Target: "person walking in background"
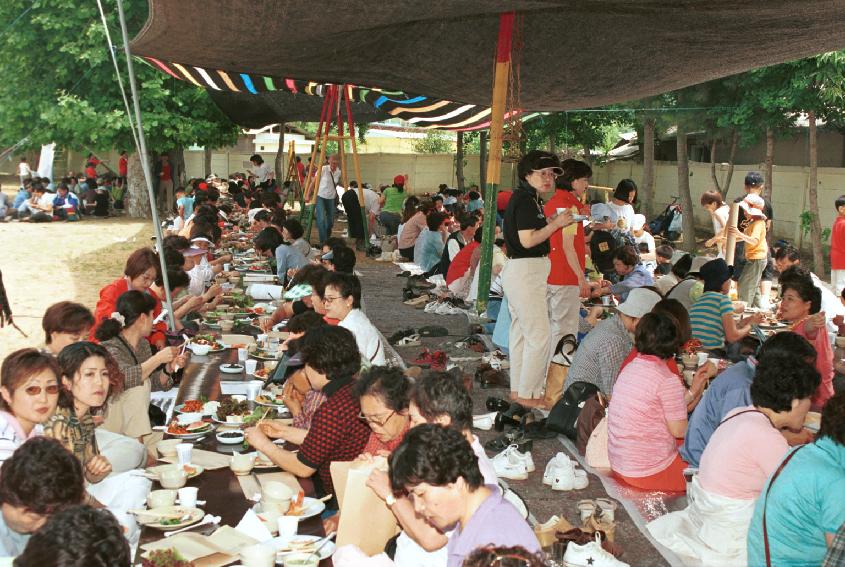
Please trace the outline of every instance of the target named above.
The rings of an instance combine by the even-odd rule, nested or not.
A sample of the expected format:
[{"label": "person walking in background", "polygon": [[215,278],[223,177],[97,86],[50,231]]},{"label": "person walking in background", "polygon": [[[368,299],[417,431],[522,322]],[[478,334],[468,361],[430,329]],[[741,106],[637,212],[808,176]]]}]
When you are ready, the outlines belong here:
[{"label": "person walking in background", "polygon": [[118,174],[117,185],[122,188],[126,187],[128,172],[128,155],[126,150],[121,150],[120,155],[118,162]]},{"label": "person walking in background", "polygon": [[165,212],[169,211],[174,201],[172,169],[168,155],[163,153],[160,158],[159,181],[158,196],[160,209]]},{"label": "person walking in background", "polygon": [[836,199],[835,204],[837,215],[832,228],[831,239],[831,284],[836,295],[840,295],[845,287],[845,195],[842,195]]},{"label": "person walking in background", "polygon": [[341,172],[338,166],[339,163],[337,155],[331,155],[327,165],[322,166],[322,171],[320,175],[320,182],[315,210],[316,220],[320,243],[324,243],[330,236],[334,221],[335,205],[335,200],[337,197],[337,186],[341,179]]}]

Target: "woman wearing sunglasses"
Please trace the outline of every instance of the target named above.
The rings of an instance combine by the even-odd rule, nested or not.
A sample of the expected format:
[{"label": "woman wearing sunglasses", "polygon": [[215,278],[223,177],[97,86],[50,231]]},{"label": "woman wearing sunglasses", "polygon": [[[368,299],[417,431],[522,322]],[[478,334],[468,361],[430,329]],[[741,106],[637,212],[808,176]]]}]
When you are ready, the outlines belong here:
[{"label": "woman wearing sunglasses", "polygon": [[8,459],[17,448],[30,438],[43,434],[43,424],[49,420],[56,411],[59,389],[59,379],[60,371],[55,358],[48,354],[44,354],[33,348],[17,350],[5,358],[0,369],[0,464]]}]

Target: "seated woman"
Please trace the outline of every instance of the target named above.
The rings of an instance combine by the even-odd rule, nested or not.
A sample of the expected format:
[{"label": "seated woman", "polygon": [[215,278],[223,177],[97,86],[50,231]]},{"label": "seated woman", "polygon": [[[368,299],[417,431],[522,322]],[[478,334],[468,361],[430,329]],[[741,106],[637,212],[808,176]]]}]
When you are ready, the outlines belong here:
[{"label": "seated woman", "polygon": [[[168,282],[173,303],[175,327],[178,332],[183,329],[181,319],[193,310],[202,306],[204,302],[202,298],[197,296],[190,296],[190,302],[177,305],[175,299],[179,294],[189,286],[190,280],[188,274],[180,269],[167,268]],[[157,301],[153,313],[154,320],[160,316],[166,296],[164,289],[164,279],[160,274],[149,288],[148,293]],[[165,344],[161,341],[166,339],[166,334],[168,327],[165,319],[154,325],[154,329],[149,338],[150,344]]]},{"label": "seated woman", "polygon": [[772,566],[820,565],[837,532],[845,520],[845,419],[845,392],[840,392],[829,399],[822,412],[821,426],[815,442],[798,448],[789,453],[763,488],[755,507],[748,534],[748,565],[767,565],[766,555],[770,555]]},{"label": "seated woman", "polygon": [[403,206],[402,222],[399,228],[397,238],[397,246],[402,257],[408,261],[414,261],[414,247],[420,234],[426,227],[426,219],[428,214],[433,211],[433,203],[429,201],[420,202],[418,198],[412,196],[407,199]]},{"label": "seated woman", "polygon": [[304,229],[299,221],[293,218],[285,219],[282,229],[282,235],[285,241],[294,249],[298,250],[304,257],[308,258],[311,254],[311,246],[303,237],[304,233]]},{"label": "seated woman", "polygon": [[148,294],[137,291],[128,291],[118,298],[115,312],[107,319],[101,322],[96,331],[96,337],[113,357],[124,377],[124,391],[109,400],[105,420],[102,427],[109,431],[137,439],[143,443],[156,441],[150,438],[151,428],[148,412],[151,391],[168,390],[173,386],[172,374],[177,367],[185,367],[186,355],[178,355],[178,347],[165,347],[153,355],[147,338],[152,331],[153,312],[156,301]]},{"label": "seated woman", "polygon": [[420,233],[414,246],[414,261],[424,272],[428,272],[437,266],[443,253],[447,231],[447,226],[450,221],[450,217],[447,213],[434,211],[426,217],[426,222],[427,228]]},{"label": "seated woman", "polygon": [[95,322],[88,340],[94,340],[94,330],[103,320],[108,319],[115,310],[117,299],[124,293],[131,290],[146,291],[155,281],[160,273],[160,265],[158,257],[152,248],[146,247],[134,251],[129,257],[126,262],[123,276],[102,288],[99,293],[99,297],[94,314]]},{"label": "seated woman", "polygon": [[607,412],[608,440],[608,456],[613,474],[622,481],[641,489],[684,492],[686,487],[683,471],[687,465],[678,454],[677,445],[683,438],[687,428],[687,415],[685,399],[685,387],[669,369],[666,362],[677,354],[680,347],[677,321],[666,313],[648,313],[640,321],[635,330],[635,346],[639,354],[618,376]]},{"label": "seated woman", "polygon": [[333,272],[328,275],[325,281],[325,290],[323,301],[326,308],[326,315],[331,319],[339,320],[339,326],[349,329],[355,337],[359,350],[366,365],[384,365],[386,361],[385,352],[380,333],[361,309],[361,289],[360,280],[354,275]]},{"label": "seated woman", "polygon": [[14,351],[5,358],[0,369],[0,465],[10,457],[26,440],[43,434],[43,426],[55,413],[58,399],[60,370],[55,358],[31,348]]},{"label": "seated woman", "polygon": [[[449,264],[445,277],[446,284],[451,292],[458,297],[466,298],[468,294],[471,282],[473,281],[479,255],[474,253],[480,246],[483,235],[483,230],[479,229],[474,234],[471,241],[458,251]],[[491,277],[494,278],[501,272],[502,267],[501,264]]]},{"label": "seated woman", "polygon": [[304,336],[301,350],[307,379],[313,389],[325,392],[327,399],[315,412],[310,428],[301,445],[298,453],[293,453],[274,444],[267,434],[273,432],[264,427],[253,427],[246,430],[247,441],[283,469],[299,477],[315,477],[315,488],[320,495],[336,494],[332,482],[330,466],[333,461],[351,461],[361,453],[369,437],[370,430],[359,417],[361,407],[353,393],[355,377],[360,368],[361,360],[354,337],[350,331],[339,327],[325,326],[311,331]]},{"label": "seated woman", "polygon": [[361,408],[360,418],[366,422],[371,430],[369,440],[361,453],[376,456],[385,452],[390,453],[397,447],[408,430],[410,425],[408,413],[409,395],[411,387],[411,381],[401,369],[382,366],[375,366],[361,373],[355,385],[355,393],[358,397]]},{"label": "seated woman", "polygon": [[821,408],[833,394],[833,352],[826,328],[825,313],[821,311],[821,292],[815,285],[807,272],[800,268],[792,267],[780,278],[782,298],[779,311],[780,318],[793,324],[792,331],[808,340],[816,350],[816,367],[821,377],[821,384],[812,399],[813,408]]},{"label": "seated woman", "polygon": [[70,344],[85,340],[89,335],[94,323],[94,316],[88,308],[80,304],[67,301],[63,301],[51,305],[45,312],[41,323],[45,334],[45,344],[44,351],[57,356],[62,349]]},{"label": "seated woman", "polygon": [[751,388],[752,405],[736,408],[729,412],[713,434],[701,457],[700,468],[690,487],[689,506],[684,510],[664,515],[648,524],[649,531],[659,542],[693,563],[708,565],[746,565],[746,537],[755,503],[769,477],[776,469],[790,448],[780,430],[800,430],[810,407],[810,397],[817,388],[820,378],[812,365],[792,355],[768,356],[758,365]]},{"label": "seated woman", "polygon": [[756,313],[737,322],[734,318],[734,310],[728,294],[730,290],[732,270],[723,259],[716,259],[703,264],[699,270],[699,275],[704,281],[704,292],[693,305],[689,313],[693,337],[701,342],[704,349],[712,351],[720,351],[725,348],[726,343],[735,343],[750,334],[752,325],[762,323],[762,314]]},{"label": "seated woman", "polygon": [[639,256],[632,246],[623,246],[616,251],[613,256],[613,261],[614,269],[621,280],[617,283],[609,287],[600,288],[603,295],[611,293],[623,301],[627,298],[629,292],[633,289],[638,287],[651,286],[655,283],[651,273],[640,261]]},{"label": "seated woman", "polygon": [[86,480],[91,483],[98,483],[111,473],[112,467],[108,459],[100,454],[95,435],[95,424],[91,412],[103,406],[112,395],[119,394],[122,387],[122,377],[115,362],[103,346],[88,342],[80,342],[68,346],[59,354],[58,361],[62,374],[62,386],[56,413],[44,427],[44,435],[58,440],[79,459],[83,466]]},{"label": "seated woman", "polygon": [[299,269],[308,264],[307,258],[296,248],[284,243],[281,235],[274,228],[265,228],[255,237],[254,244],[257,253],[275,259],[276,269],[276,274],[282,279],[286,278],[289,269]]},{"label": "seated woman", "polygon": [[442,532],[454,528],[447,543],[448,567],[459,567],[470,553],[478,547],[486,545],[520,545],[533,553],[541,550],[536,536],[516,508],[504,498],[500,489],[485,486],[474,451],[462,433],[439,425],[423,424],[411,429],[390,458],[389,475],[394,495],[411,494],[415,512],[433,527]]}]

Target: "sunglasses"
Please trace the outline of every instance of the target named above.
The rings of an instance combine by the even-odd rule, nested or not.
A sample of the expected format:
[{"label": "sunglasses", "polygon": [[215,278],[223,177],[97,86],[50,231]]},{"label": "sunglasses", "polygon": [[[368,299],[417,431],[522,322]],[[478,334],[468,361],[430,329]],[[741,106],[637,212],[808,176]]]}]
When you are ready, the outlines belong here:
[{"label": "sunglasses", "polygon": [[[40,395],[42,391],[42,386],[32,385],[24,389],[25,393],[31,396],[35,396]],[[47,394],[51,395],[55,395],[59,393],[59,388],[58,384],[52,384],[43,388]]]}]

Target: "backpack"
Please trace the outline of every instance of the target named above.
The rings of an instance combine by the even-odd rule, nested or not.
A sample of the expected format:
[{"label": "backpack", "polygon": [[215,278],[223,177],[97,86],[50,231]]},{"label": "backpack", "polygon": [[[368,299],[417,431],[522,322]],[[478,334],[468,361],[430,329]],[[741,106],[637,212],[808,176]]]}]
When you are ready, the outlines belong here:
[{"label": "backpack", "polygon": [[571,384],[562,397],[552,408],[548,417],[546,427],[555,432],[560,433],[575,441],[577,437],[577,421],[585,402],[599,390],[597,385],[586,382],[578,381]]}]

